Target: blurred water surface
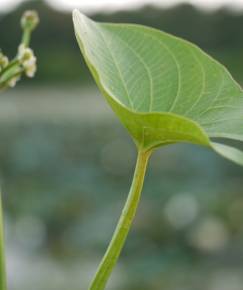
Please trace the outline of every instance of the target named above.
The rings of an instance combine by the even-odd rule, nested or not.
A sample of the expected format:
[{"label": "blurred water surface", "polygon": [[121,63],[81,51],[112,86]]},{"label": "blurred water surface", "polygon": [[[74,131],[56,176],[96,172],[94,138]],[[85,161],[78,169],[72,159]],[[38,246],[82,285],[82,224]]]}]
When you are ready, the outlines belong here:
[{"label": "blurred water surface", "polygon": [[[86,289],[109,240],[128,192],[136,156],[135,148],[126,131],[120,124],[95,87],[63,87],[53,86],[20,87],[10,91],[0,98],[0,127],[1,137],[0,150],[1,180],[4,196],[6,219],[8,272],[11,290],[46,289]],[[189,145],[177,145],[159,149],[152,158],[146,179],[141,204],[132,230],[120,261],[108,288],[112,290],[163,290],[242,290],[243,262],[243,204],[242,179],[243,169],[221,158],[212,152],[200,147]]]}]

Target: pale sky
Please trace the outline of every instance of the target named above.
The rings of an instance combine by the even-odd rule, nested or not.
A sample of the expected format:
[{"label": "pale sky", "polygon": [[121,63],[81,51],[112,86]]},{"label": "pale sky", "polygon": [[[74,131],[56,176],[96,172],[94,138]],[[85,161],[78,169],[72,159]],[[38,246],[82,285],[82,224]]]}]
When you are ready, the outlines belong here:
[{"label": "pale sky", "polygon": [[[56,9],[63,10],[72,10],[76,7],[84,12],[93,12],[101,10],[106,10],[104,11],[112,10],[127,9],[139,7],[143,6],[145,4],[154,4],[163,7],[169,7],[179,3],[190,3],[195,5],[204,9],[215,9],[219,8],[223,5],[227,5],[234,10],[243,10],[243,0],[44,0],[49,4]],[[14,8],[21,3],[29,0],[0,0],[0,11],[6,11],[10,10]]]}]

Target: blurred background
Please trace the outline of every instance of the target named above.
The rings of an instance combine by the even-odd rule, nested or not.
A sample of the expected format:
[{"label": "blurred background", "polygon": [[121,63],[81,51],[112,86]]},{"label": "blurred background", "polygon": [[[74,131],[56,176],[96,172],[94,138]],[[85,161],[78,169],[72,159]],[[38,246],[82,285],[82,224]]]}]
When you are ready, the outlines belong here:
[{"label": "blurred background", "polygon": [[[4,53],[14,57],[21,35],[19,20],[22,12],[27,9],[36,9],[42,19],[38,29],[34,32],[31,45],[38,59],[38,73],[33,80],[24,80],[15,88],[0,96],[0,174],[5,212],[9,290],[85,290],[108,244],[129,189],[136,156],[135,148],[126,131],[120,124],[100,94],[85,66],[74,37],[70,10],[77,7],[97,20],[103,21],[139,23],[152,26],[194,42],[224,64],[239,83],[243,84],[243,0],[233,1],[220,0],[164,1],[54,0],[42,1],[0,0],[0,46]],[[136,219],[121,258],[107,289],[120,290],[243,290],[243,169],[202,148],[189,145],[177,145],[159,149],[152,158],[146,178],[141,202]]]}]

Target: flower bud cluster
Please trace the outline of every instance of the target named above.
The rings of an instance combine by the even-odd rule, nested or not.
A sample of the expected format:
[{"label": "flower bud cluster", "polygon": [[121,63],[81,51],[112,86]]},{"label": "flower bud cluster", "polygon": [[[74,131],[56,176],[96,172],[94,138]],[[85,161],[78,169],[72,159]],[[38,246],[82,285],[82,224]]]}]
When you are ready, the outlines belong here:
[{"label": "flower bud cluster", "polygon": [[36,58],[33,52],[33,50],[27,47],[26,48],[24,44],[20,44],[19,48],[18,49],[17,59],[19,60],[20,64],[23,68],[26,75],[26,76],[31,78],[34,77],[37,68],[36,65]]},{"label": "flower bud cluster", "polygon": [[23,32],[21,43],[18,48],[17,55],[13,60],[9,61],[7,57],[0,51],[0,91],[4,90],[10,87],[14,87],[16,83],[20,79],[23,74],[30,78],[34,77],[37,68],[36,63],[36,58],[32,50],[29,46],[32,31],[35,29],[39,22],[39,18],[37,12],[33,11],[26,11],[23,15],[21,19],[21,25]]}]

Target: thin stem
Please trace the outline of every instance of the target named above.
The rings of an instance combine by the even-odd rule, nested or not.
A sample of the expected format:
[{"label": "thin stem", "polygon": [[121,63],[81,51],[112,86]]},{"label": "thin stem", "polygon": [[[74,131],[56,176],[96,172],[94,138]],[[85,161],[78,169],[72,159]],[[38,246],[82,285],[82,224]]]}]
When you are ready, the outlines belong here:
[{"label": "thin stem", "polygon": [[138,154],[136,166],[132,183],[128,197],[116,228],[111,241],[105,254],[100,264],[93,280],[90,286],[89,290],[102,290],[104,289],[113,269],[116,264],[120,254],[125,242],[133,220],[134,218],[139,201],[142,188],[147,165],[151,152],[145,151],[139,151]]},{"label": "thin stem", "polygon": [[21,77],[21,75],[23,71],[23,69],[18,69],[20,70],[11,75],[7,78],[1,83],[0,81],[0,90],[4,89],[10,86],[9,81],[15,78],[17,78]]},{"label": "thin stem", "polygon": [[3,212],[2,208],[1,193],[0,196],[0,289],[3,290],[7,290],[6,273],[5,266],[5,262],[4,245],[4,237],[3,220]]},{"label": "thin stem", "polygon": [[0,77],[1,76],[6,72],[13,68],[14,66],[18,67],[19,65],[20,64],[18,59],[16,59],[12,60],[0,73]]},{"label": "thin stem", "polygon": [[28,28],[26,28],[25,30],[24,28],[22,39],[22,43],[27,47],[29,46],[31,34],[32,30]]},{"label": "thin stem", "polygon": [[19,60],[13,60],[13,61],[9,63],[9,65],[0,72],[0,92],[1,92],[6,89],[10,86],[9,82],[10,80],[21,76],[23,69],[20,65]]}]

